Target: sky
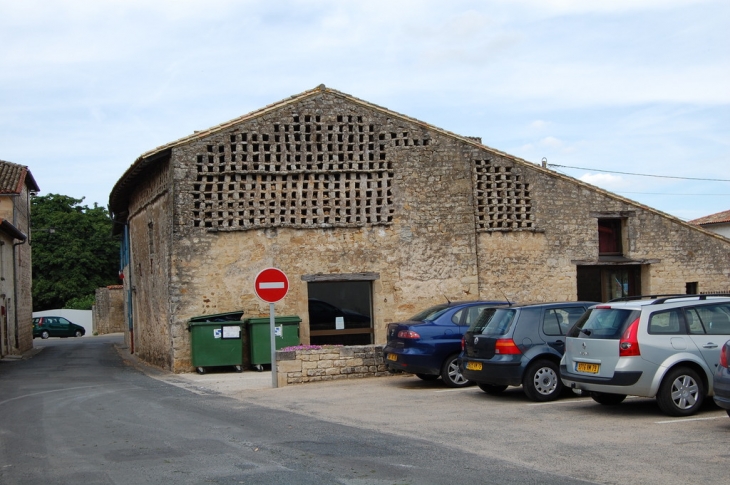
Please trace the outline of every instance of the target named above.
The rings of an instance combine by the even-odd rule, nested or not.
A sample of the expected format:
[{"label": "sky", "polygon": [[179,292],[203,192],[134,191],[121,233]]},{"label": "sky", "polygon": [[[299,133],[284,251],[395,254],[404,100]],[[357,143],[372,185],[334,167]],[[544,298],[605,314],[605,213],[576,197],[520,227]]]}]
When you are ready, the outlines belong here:
[{"label": "sky", "polygon": [[313,88],[321,84],[461,135],[481,137],[483,144],[539,165],[545,158],[550,168],[688,221],[730,208],[730,2],[723,0],[364,0],[273,0],[0,0],[0,160],[27,165],[45,195],[52,193],[83,199],[83,204],[107,206],[111,188],[137,158],[149,150]]}]

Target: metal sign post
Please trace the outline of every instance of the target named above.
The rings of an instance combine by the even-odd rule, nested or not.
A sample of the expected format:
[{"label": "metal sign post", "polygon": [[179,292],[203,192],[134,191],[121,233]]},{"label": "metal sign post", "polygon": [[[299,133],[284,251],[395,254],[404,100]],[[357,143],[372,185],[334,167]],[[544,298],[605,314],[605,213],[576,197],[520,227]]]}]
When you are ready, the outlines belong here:
[{"label": "metal sign post", "polygon": [[275,331],[275,312],[274,303],[270,303],[269,307],[270,315],[270,337],[271,347],[270,352],[271,358],[272,384],[272,388],[278,388],[278,377],[276,361],[276,354]]},{"label": "metal sign post", "polygon": [[276,358],[275,312],[274,303],[279,301],[285,297],[288,291],[289,285],[288,279],[282,271],[276,268],[268,268],[263,270],[256,276],[254,287],[256,295],[262,300],[269,303],[270,321],[271,366],[272,372],[272,387],[277,389],[278,385]]}]

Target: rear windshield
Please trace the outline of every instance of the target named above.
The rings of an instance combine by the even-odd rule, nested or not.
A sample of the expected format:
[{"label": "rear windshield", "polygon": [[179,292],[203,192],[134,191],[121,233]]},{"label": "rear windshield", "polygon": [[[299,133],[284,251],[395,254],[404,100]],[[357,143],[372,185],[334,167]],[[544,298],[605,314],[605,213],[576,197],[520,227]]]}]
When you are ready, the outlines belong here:
[{"label": "rear windshield", "polygon": [[479,318],[470,326],[468,331],[473,334],[494,335],[504,335],[509,332],[511,326],[517,312],[515,309],[506,309],[488,308],[483,310]]},{"label": "rear windshield", "polygon": [[640,312],[636,310],[604,308],[594,308],[587,311],[576,323],[569,332],[568,337],[574,337],[600,339],[620,339],[627,326],[640,316]]},{"label": "rear windshield", "polygon": [[431,307],[413,316],[408,320],[413,321],[422,321],[433,320],[437,318],[445,311],[450,307],[446,304],[442,304],[435,306]]}]

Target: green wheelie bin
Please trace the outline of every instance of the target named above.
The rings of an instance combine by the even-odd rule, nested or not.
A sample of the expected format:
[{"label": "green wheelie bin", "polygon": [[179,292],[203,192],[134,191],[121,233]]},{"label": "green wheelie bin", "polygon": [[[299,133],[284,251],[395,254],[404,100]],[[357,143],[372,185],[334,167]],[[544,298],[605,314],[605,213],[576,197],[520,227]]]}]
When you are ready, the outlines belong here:
[{"label": "green wheelie bin", "polygon": [[188,329],[191,333],[191,351],[192,363],[198,373],[204,374],[207,367],[232,366],[240,373],[243,369],[243,344],[242,331],[243,323],[241,319],[243,311],[206,315],[194,317],[189,320]]},{"label": "green wheelie bin", "polygon": [[[262,372],[264,364],[271,364],[270,317],[261,317],[259,318],[249,318],[244,320],[244,324],[247,326],[249,334],[250,354],[251,365],[258,370]],[[295,346],[300,344],[299,326],[301,319],[297,316],[275,316],[275,341],[277,350],[291,346]]]}]

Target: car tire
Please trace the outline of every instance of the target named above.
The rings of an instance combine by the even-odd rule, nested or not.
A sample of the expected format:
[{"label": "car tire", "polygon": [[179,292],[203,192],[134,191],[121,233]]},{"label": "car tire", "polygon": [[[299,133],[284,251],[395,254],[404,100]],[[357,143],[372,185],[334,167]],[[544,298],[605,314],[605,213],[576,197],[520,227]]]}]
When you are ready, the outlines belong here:
[{"label": "car tire", "polygon": [[50,335],[49,336],[49,332],[44,330],[41,334],[41,338],[44,339],[48,339]]},{"label": "car tire", "polygon": [[600,392],[590,392],[590,397],[596,402],[603,405],[611,406],[618,405],[624,401],[626,397],[626,395],[606,393]]},{"label": "car tire", "polygon": [[417,373],[416,376],[417,377],[422,380],[427,381],[431,381],[435,380],[439,378],[439,375],[427,374]]},{"label": "car tire", "polygon": [[463,377],[458,365],[458,354],[455,354],[448,357],[442,365],[441,374],[440,373],[442,380],[447,387],[456,388],[465,387],[471,384],[471,381]]},{"label": "car tire", "polygon": [[666,414],[670,416],[689,416],[696,413],[704,400],[705,392],[703,383],[697,372],[690,368],[686,367],[679,367],[672,370],[666,374],[659,388],[656,398],[660,409]]},{"label": "car tire", "polygon": [[205,368],[201,366],[197,366],[196,369],[197,373],[201,375],[205,374],[206,372]]},{"label": "car tire", "polygon": [[483,383],[477,383],[478,387],[484,392],[490,395],[497,395],[502,393],[509,386],[503,385],[495,385]]},{"label": "car tire", "polygon": [[83,336],[83,335],[80,330],[77,330],[75,333],[75,337],[77,337],[78,338]]},{"label": "car tire", "polygon": [[541,402],[546,402],[556,400],[561,394],[563,390],[563,385],[559,375],[559,370],[557,365],[549,360],[541,359],[529,365],[523,379],[523,389],[528,398],[534,401]]}]

